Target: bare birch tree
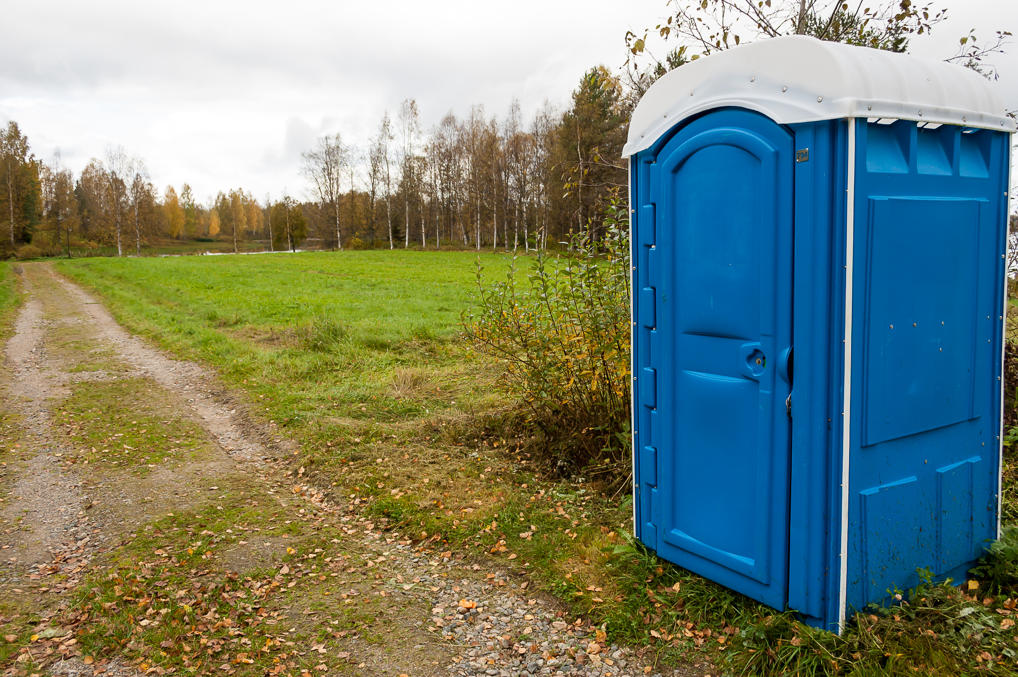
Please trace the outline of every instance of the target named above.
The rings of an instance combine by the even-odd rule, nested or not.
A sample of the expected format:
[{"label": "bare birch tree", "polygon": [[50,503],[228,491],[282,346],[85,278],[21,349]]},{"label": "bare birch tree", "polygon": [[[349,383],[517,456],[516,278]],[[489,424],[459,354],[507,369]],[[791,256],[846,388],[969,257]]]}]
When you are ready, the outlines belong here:
[{"label": "bare birch tree", "polygon": [[409,247],[410,217],[410,187],[414,181],[414,159],[419,131],[419,113],[417,104],[414,99],[404,99],[399,112],[399,119],[402,183],[404,187],[405,237],[405,247]]},{"label": "bare birch tree", "polygon": [[340,208],[341,182],[344,169],[348,163],[348,149],[343,144],[339,133],[332,136],[324,136],[318,139],[315,148],[302,154],[304,176],[310,180],[323,210],[334,218],[335,233],[337,240],[337,249],[342,249],[341,216]]},{"label": "bare birch tree", "polygon": [[117,256],[123,256],[122,235],[124,218],[128,202],[128,185],[127,181],[133,178],[134,170],[134,163],[123,147],[119,146],[107,146],[105,166],[108,180],[107,188],[113,219],[113,223]]},{"label": "bare birch tree", "polygon": [[391,202],[392,194],[391,159],[390,149],[393,136],[391,129],[391,122],[387,111],[381,122],[379,131],[372,144],[372,162],[378,161],[380,170],[380,177],[384,177],[386,212],[386,221],[388,234],[389,248],[394,249]]}]

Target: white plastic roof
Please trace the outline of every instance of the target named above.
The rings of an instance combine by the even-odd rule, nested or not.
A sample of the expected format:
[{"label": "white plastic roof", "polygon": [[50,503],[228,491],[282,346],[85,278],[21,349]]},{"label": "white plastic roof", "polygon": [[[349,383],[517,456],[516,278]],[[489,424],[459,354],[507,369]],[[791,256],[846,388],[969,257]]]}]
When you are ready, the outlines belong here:
[{"label": "white plastic roof", "polygon": [[633,112],[624,158],[651,146],[661,135],[685,118],[710,109],[731,106],[759,111],[782,125],[854,117],[904,119],[1014,132],[1016,123],[1005,114],[1005,108],[992,83],[971,70],[956,65],[879,50],[823,41],[803,35],[760,40],[687,63],[663,76],[649,88]]}]

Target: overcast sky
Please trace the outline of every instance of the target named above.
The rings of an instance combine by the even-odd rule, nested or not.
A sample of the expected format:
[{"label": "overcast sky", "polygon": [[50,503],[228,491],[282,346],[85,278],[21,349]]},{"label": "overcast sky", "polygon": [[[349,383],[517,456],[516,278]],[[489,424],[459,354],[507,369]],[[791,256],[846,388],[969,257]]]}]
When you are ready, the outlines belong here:
[{"label": "overcast sky", "polygon": [[[600,62],[617,69],[625,60],[624,33],[654,26],[668,11],[664,0],[518,0],[514,2],[374,0],[368,2],[292,0],[280,2],[209,0],[166,3],[96,0],[88,2],[33,0],[5,3],[0,24],[0,121],[17,120],[38,158],[50,162],[58,149],[65,165],[77,174],[91,157],[102,157],[107,146],[115,143],[144,160],[158,189],[189,182],[201,200],[234,186],[251,190],[257,197],[307,194],[299,172],[300,154],[322,134],[340,132],[346,140],[363,145],[376,130],[384,110],[394,114],[403,98],[417,98],[426,130],[450,110],[461,116],[476,102],[501,117],[516,96],[527,118],[547,100],[561,110],[584,70]],[[940,59],[955,52],[958,37],[974,27],[987,36],[998,27],[1018,32],[1018,0],[944,0],[953,16],[930,37],[913,40],[913,53]],[[1018,42],[1008,55],[994,59],[1001,73],[1000,88],[1009,108],[1018,109]]]}]

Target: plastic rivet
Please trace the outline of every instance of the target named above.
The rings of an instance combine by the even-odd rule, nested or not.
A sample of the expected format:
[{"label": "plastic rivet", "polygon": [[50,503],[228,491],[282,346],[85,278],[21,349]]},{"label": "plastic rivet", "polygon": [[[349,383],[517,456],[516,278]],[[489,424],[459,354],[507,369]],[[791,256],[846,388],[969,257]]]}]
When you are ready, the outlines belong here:
[{"label": "plastic rivet", "polygon": [[889,327],[892,331],[894,329],[894,325],[892,324],[890,324]]},{"label": "plastic rivet", "polygon": [[917,327],[917,322],[913,322],[913,327]]},{"label": "plastic rivet", "polygon": [[822,96],[818,96],[817,98],[817,102],[820,103],[823,101],[823,97]]},{"label": "plastic rivet", "polygon": [[788,91],[788,87],[783,85],[782,90],[783,93]]}]

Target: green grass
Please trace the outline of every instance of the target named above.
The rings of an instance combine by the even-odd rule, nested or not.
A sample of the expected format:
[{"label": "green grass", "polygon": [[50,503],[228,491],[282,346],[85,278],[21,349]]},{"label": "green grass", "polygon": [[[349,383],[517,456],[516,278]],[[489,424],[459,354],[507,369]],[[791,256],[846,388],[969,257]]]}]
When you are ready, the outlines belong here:
[{"label": "green grass", "polygon": [[[482,403],[489,398],[485,383],[478,383],[476,366],[458,341],[460,313],[471,302],[476,256],[470,253],[365,252],[258,255],[239,257],[185,257],[169,259],[94,259],[59,262],[59,269],[103,294],[120,321],[184,356],[213,364],[230,383],[242,386],[264,405],[263,413],[281,425],[294,428],[317,420],[325,425],[338,418],[367,422],[408,420],[457,407],[452,401]],[[400,380],[406,369],[420,370],[414,397],[405,397]],[[493,269],[505,265],[506,256],[486,255],[483,260]]]},{"label": "green grass", "polygon": [[6,336],[13,321],[14,312],[20,303],[20,296],[15,275],[12,269],[12,264],[0,261],[0,339]]},{"label": "green grass", "polygon": [[[254,412],[275,423],[301,445],[294,462],[317,483],[418,538],[463,551],[518,572],[604,626],[612,639],[650,646],[650,658],[669,665],[692,655],[726,665],[735,674],[1014,674],[1007,661],[1008,636],[1000,623],[1018,590],[998,590],[987,604],[979,594],[931,584],[914,591],[914,603],[859,617],[842,638],[815,631],[710,582],[660,561],[630,538],[631,500],[603,495],[587,485],[544,479],[499,421],[509,405],[496,387],[499,367],[477,356],[461,337],[460,317],[475,302],[475,254],[366,251],[262,256],[72,261],[59,263],[59,270],[99,292],[121,322],[178,354],[213,365],[227,383],[248,395]],[[489,276],[501,275],[510,259],[488,253],[480,258]]]}]

